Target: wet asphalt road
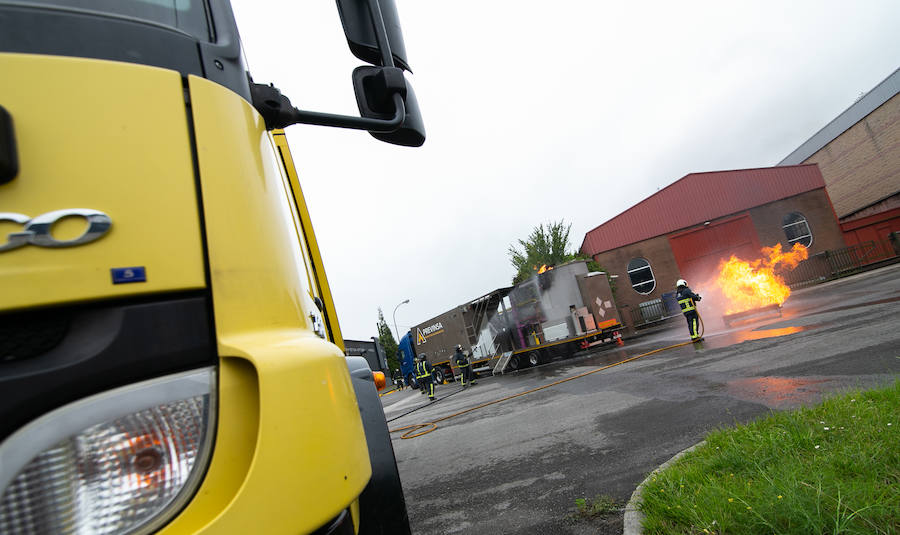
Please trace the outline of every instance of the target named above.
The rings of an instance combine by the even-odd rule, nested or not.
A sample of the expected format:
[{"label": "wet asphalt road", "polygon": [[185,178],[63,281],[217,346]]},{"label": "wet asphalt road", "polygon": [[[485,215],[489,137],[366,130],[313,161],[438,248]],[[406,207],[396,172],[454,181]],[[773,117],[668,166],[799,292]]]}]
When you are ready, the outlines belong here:
[{"label": "wet asphalt road", "polygon": [[[782,315],[759,316],[727,330],[719,319],[708,317],[705,342],[669,350],[440,422],[436,431],[407,441],[392,435],[414,534],[557,534],[622,533],[622,514],[593,522],[569,520],[576,498],[606,494],[624,503],[647,473],[716,428],[745,422],[770,413],[816,403],[829,393],[884,384],[900,377],[900,265],[896,265],[794,292],[785,304]],[[670,330],[640,337],[613,348],[504,376],[486,378],[463,392],[455,384],[437,387],[439,401],[428,406],[417,390],[396,392],[382,397],[390,429],[432,421],[485,402],[512,395],[687,339],[687,327],[678,321]]]}]

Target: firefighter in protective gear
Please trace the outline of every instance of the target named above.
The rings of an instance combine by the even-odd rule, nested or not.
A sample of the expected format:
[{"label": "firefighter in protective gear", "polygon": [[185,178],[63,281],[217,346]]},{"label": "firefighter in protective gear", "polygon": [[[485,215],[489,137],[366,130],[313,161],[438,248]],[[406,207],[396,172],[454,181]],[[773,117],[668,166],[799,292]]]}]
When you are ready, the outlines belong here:
[{"label": "firefighter in protective gear", "polygon": [[432,376],[432,368],[423,355],[417,357],[416,372],[416,378],[421,390],[422,394],[428,394],[430,400],[435,401],[434,388],[434,382]]},{"label": "firefighter in protective gear", "polygon": [[676,283],[677,294],[676,295],[677,302],[687,321],[692,342],[693,341],[700,341],[702,338],[699,331],[700,325],[700,318],[695,304],[701,300],[701,296],[695,293],[688,287],[687,282],[683,279],[679,279]]},{"label": "firefighter in protective gear", "polygon": [[461,384],[463,388],[467,388],[468,386],[476,384],[476,382],[473,377],[470,362],[468,358],[462,350],[462,346],[457,344],[454,356],[455,363],[460,370],[461,376]]},{"label": "firefighter in protective gear", "polygon": [[414,367],[416,386],[420,390],[420,394],[425,394],[427,389],[424,386],[423,380],[421,375],[421,364],[422,358],[419,356],[414,356]]}]

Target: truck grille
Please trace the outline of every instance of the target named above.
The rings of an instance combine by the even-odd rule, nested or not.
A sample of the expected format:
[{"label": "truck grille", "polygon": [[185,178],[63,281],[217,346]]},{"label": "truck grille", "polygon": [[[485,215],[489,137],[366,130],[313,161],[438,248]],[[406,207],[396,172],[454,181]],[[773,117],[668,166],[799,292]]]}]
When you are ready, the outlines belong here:
[{"label": "truck grille", "polygon": [[70,320],[69,315],[58,312],[42,311],[23,314],[0,316],[0,364],[7,362],[25,360],[43,354],[59,344],[68,331]]}]

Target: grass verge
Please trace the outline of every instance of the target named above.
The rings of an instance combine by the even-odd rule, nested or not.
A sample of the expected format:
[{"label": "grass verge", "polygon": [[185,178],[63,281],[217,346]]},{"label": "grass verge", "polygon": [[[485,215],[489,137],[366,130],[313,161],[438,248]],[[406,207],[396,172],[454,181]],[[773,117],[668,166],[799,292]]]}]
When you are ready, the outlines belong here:
[{"label": "grass verge", "polygon": [[577,520],[588,519],[605,516],[619,512],[622,507],[615,499],[605,495],[599,495],[591,499],[581,498],[575,499],[575,512],[571,515],[573,519]]},{"label": "grass verge", "polygon": [[704,444],[650,480],[643,490],[644,534],[808,534],[812,533],[847,534],[900,534],[900,380],[892,385],[881,389],[855,392],[828,399],[819,406],[775,414],[749,424],[711,433]]}]

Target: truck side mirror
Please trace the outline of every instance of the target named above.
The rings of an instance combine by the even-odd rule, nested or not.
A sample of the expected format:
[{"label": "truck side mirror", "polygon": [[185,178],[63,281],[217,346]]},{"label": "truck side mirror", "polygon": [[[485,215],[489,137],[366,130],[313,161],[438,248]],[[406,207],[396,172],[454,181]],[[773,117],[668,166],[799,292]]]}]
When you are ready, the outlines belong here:
[{"label": "truck side mirror", "polygon": [[425,140],[424,126],[414,92],[402,73],[409,69],[395,4],[393,0],[337,0],[337,6],[351,50],[358,58],[378,66],[356,68],[352,78],[361,117],[356,117],[300,110],[292,105],[289,99],[273,86],[250,82],[251,103],[264,118],[267,130],[282,128],[298,123],[366,130],[375,138],[389,143],[407,146],[421,146]]},{"label": "truck side mirror", "polygon": [[397,110],[393,95],[398,94],[402,97],[405,108],[405,114],[402,124],[395,130],[388,132],[369,131],[372,136],[382,141],[398,145],[415,147],[422,146],[425,140],[425,128],[414,91],[399,68],[362,66],[354,69],[352,79],[361,117],[388,121],[397,114]]},{"label": "truck side mirror", "polygon": [[386,66],[383,61],[381,47],[377,37],[375,26],[377,18],[373,14],[371,6],[380,7],[381,16],[387,36],[387,44],[390,49],[394,62],[403,69],[411,72],[406,56],[406,51],[396,6],[393,0],[336,0],[338,10],[350,50],[357,58],[370,64]]}]

